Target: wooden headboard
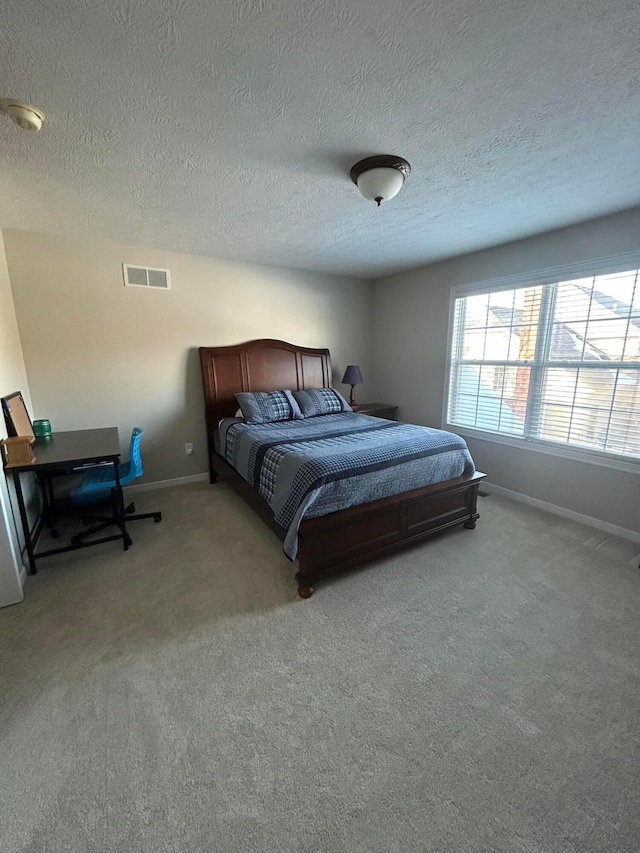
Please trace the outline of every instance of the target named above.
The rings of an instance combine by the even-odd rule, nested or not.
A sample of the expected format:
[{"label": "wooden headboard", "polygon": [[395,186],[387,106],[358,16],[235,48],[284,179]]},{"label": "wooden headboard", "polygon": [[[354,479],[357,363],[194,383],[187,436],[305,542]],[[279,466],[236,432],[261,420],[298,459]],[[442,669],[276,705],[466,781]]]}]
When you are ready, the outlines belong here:
[{"label": "wooden headboard", "polygon": [[203,347],[199,349],[202,371],[207,429],[210,443],[213,438],[220,420],[225,417],[233,417],[238,407],[234,394],[240,391],[265,391],[282,389],[301,390],[308,388],[327,387],[331,386],[331,364],[329,350],[300,347],[283,341],[267,339],[260,339],[237,345],[218,347]]}]

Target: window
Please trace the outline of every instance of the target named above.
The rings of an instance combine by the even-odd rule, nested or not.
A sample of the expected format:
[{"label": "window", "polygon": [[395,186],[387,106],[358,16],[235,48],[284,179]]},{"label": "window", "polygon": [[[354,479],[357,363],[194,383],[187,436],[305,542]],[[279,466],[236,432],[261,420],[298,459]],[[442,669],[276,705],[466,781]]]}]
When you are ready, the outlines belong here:
[{"label": "window", "polygon": [[634,271],[506,289],[491,289],[454,297],[454,305],[447,412],[448,426],[487,432],[517,440],[538,442],[624,457],[640,458],[640,271]]}]

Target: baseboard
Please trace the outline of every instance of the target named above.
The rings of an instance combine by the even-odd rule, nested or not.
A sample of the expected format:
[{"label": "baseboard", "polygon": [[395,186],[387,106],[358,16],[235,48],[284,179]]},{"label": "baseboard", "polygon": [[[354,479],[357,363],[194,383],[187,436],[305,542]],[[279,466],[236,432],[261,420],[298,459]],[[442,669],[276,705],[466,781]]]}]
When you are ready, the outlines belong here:
[{"label": "baseboard", "polygon": [[161,489],[185,485],[197,482],[209,481],[209,473],[202,473],[200,474],[192,475],[176,478],[128,486],[123,489],[126,494],[151,490]]},{"label": "baseboard", "polygon": [[591,527],[621,538],[640,543],[640,533],[616,525],[566,508],[501,487],[485,481],[481,486],[482,490],[517,501]]}]

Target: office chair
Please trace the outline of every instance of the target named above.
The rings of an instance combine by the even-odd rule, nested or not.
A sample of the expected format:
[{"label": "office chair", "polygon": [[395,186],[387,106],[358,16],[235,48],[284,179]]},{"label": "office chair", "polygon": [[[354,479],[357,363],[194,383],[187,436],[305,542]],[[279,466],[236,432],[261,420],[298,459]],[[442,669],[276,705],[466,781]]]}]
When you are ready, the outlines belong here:
[{"label": "office chair", "polygon": [[[83,523],[98,522],[94,526],[71,537],[71,543],[76,544],[111,525],[118,524],[120,519],[113,464],[95,466],[87,470],[81,481],[71,492],[72,505],[80,505],[110,499],[112,506],[112,516],[108,517],[103,516],[83,515]],[[120,485],[124,486],[143,474],[140,444],[144,430],[137,427],[132,430],[129,461],[120,466]],[[131,503],[123,510],[127,521],[153,518],[156,524],[163,518],[161,512],[135,514],[135,504]],[[125,540],[125,551],[132,543],[128,536]]]}]

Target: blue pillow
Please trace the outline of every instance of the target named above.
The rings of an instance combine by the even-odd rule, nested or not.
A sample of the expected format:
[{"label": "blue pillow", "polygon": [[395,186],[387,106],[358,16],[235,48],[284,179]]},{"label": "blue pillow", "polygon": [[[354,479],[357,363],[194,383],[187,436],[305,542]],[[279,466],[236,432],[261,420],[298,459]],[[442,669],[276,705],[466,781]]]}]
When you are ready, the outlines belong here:
[{"label": "blue pillow", "polygon": [[294,391],[293,395],[299,406],[304,418],[313,417],[319,415],[353,411],[351,407],[340,393],[332,388],[318,388],[300,391]]},{"label": "blue pillow", "polygon": [[294,419],[300,419],[304,417],[290,390],[277,390],[266,392],[238,392],[235,396],[243,415],[245,422],[249,424],[259,424]]}]

